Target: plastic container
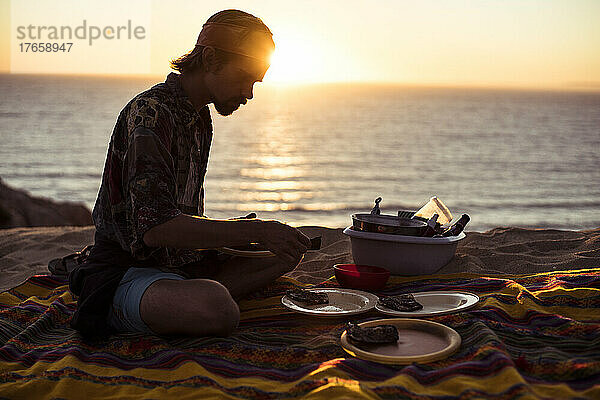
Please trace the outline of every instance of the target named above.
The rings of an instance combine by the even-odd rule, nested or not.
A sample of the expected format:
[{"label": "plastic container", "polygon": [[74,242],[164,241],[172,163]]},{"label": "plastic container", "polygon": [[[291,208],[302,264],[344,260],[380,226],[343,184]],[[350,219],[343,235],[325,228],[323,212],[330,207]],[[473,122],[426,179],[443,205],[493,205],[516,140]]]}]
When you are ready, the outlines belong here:
[{"label": "plastic container", "polygon": [[457,236],[437,238],[408,236],[366,232],[356,231],[348,227],[342,232],[350,237],[353,257],[356,264],[377,266],[389,270],[392,275],[418,275],[431,274],[437,272],[453,258],[458,242],[466,237],[463,231]]},{"label": "plastic container", "polygon": [[378,290],[383,288],[389,279],[390,273],[389,271],[383,268],[369,265],[345,264],[337,264],[333,266],[336,278],[336,279],[342,287],[364,290]]}]

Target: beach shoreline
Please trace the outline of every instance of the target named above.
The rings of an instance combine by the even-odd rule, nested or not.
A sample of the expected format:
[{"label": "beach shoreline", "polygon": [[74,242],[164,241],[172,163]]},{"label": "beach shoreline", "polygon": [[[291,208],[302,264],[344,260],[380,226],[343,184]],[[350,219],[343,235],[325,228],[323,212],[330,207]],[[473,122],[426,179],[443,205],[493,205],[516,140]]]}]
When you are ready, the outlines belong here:
[{"label": "beach shoreline", "polygon": [[[459,243],[455,256],[438,274],[469,272],[483,275],[510,274],[525,274],[600,267],[600,228],[589,230],[566,230],[498,227],[485,232],[466,231],[467,237]],[[12,288],[34,274],[47,274],[48,261],[80,250],[89,244],[93,244],[95,227],[91,226],[20,227],[0,230],[0,292]],[[318,283],[333,276],[333,265],[340,263],[353,263],[349,238],[342,233],[343,228],[330,228],[319,226],[302,226],[298,228],[309,237],[322,236],[322,250],[307,253],[298,267],[287,275],[305,283]]]}]

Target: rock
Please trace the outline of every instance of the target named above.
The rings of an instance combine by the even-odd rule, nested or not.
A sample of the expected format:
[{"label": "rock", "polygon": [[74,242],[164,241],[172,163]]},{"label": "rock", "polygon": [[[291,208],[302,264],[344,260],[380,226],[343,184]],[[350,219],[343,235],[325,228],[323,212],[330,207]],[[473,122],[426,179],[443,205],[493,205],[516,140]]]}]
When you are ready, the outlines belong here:
[{"label": "rock", "polygon": [[41,197],[35,197],[23,190],[12,188],[4,184],[0,177],[0,228],[47,226],[82,226],[93,225],[92,215],[90,211],[83,203],[67,202],[59,202],[49,199]]}]

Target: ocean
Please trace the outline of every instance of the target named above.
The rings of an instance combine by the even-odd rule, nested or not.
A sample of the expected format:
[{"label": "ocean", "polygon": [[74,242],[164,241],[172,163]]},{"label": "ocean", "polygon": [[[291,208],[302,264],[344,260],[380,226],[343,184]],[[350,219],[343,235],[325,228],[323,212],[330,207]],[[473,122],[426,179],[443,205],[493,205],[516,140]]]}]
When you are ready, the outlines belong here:
[{"label": "ocean", "polygon": [[[381,208],[384,214],[417,209],[435,195],[442,200],[456,217],[468,212],[472,219],[466,230],[483,231],[500,226],[570,229],[600,228],[600,93],[459,88],[441,88],[367,84],[329,84],[298,86],[277,86],[258,83],[252,100],[229,117],[220,117],[212,108],[214,135],[205,185],[207,217],[228,218],[256,212],[259,218],[278,219],[295,226],[308,225],[343,227],[351,224],[351,213],[371,211],[376,197],[382,197]],[[100,185],[110,135],[119,112],[133,96],[165,78],[16,75],[0,74],[0,175],[6,184],[57,200],[82,201],[92,210]]]}]

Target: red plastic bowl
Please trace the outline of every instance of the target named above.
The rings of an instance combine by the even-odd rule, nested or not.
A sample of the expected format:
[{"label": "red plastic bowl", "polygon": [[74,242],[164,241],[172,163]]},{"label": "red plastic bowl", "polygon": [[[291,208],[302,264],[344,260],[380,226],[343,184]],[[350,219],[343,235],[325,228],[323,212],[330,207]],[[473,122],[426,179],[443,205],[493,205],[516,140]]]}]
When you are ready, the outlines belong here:
[{"label": "red plastic bowl", "polygon": [[334,266],[335,276],[339,284],[343,287],[364,290],[378,290],[384,287],[390,276],[390,272],[386,269],[374,266],[351,264],[338,264]]}]

